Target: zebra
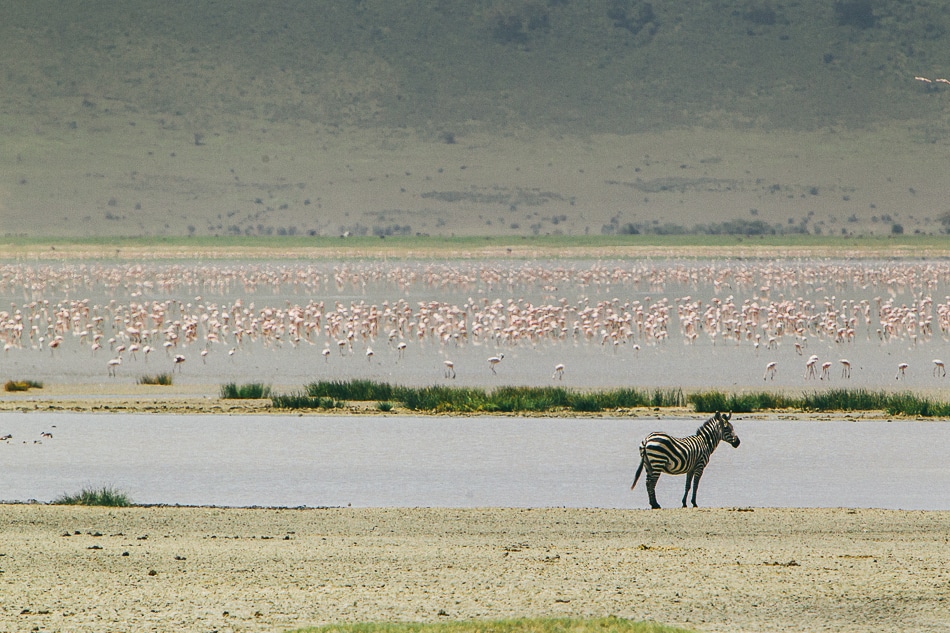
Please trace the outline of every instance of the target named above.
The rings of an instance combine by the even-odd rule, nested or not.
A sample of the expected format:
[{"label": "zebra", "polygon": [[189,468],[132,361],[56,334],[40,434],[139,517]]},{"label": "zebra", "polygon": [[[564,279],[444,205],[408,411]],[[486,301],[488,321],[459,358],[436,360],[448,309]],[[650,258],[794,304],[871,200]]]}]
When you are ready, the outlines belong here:
[{"label": "zebra", "polygon": [[686,483],[684,496],[682,501],[683,507],[687,507],[687,498],[692,483],[692,506],[697,508],[696,497],[700,479],[711,455],[722,439],[734,447],[738,447],[740,442],[730,421],[731,413],[723,415],[718,411],[709,419],[697,430],[696,434],[685,438],[676,438],[664,433],[656,432],[650,434],[641,442],[639,449],[641,460],[631,490],[635,487],[645,467],[647,473],[646,484],[652,509],[660,509],[655,493],[655,487],[661,473],[665,473],[673,475],[686,474]]}]

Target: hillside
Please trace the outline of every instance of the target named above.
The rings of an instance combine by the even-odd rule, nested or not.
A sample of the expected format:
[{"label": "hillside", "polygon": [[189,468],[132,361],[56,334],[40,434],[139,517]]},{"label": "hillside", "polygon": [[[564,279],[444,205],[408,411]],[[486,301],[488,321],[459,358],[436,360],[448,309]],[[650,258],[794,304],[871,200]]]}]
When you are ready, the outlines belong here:
[{"label": "hillside", "polygon": [[896,229],[940,232],[943,192],[937,187],[950,136],[949,86],[913,80],[950,74],[950,9],[943,2],[863,0],[652,2],[637,0],[389,0],[94,2],[0,1],[0,45],[5,63],[1,92],[0,233],[53,235],[324,234],[340,232],[510,234],[674,230],[741,219],[769,230],[882,232]]}]

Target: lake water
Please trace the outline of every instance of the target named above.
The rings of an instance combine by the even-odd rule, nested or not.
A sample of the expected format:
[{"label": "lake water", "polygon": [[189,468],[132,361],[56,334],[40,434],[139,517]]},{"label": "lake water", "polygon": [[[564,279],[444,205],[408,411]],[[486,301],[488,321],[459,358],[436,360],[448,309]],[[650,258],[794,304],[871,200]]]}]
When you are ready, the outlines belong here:
[{"label": "lake water", "polygon": [[[629,490],[638,462],[637,445],[653,429],[688,436],[703,422],[699,419],[576,419],[564,418],[357,416],[226,416],[0,413],[0,435],[13,434],[13,439],[0,443],[0,500],[47,500],[88,487],[111,485],[129,493],[135,502],[232,506],[559,507],[647,508],[644,482]],[[742,443],[737,449],[721,443],[702,480],[698,500],[704,507],[863,507],[950,510],[950,469],[945,462],[950,426],[940,422],[889,421],[829,422],[768,419],[743,420],[738,414],[732,418]],[[662,476],[657,488],[661,505],[678,507],[686,478]]]}]

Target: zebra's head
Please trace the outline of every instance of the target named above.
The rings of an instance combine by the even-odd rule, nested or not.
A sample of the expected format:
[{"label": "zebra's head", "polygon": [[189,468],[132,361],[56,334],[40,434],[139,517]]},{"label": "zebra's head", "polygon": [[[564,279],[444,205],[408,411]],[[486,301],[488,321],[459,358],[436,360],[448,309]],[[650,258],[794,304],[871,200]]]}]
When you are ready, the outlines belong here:
[{"label": "zebra's head", "polygon": [[740,439],[735,434],[734,429],[730,421],[731,417],[731,413],[729,413],[724,415],[719,412],[716,412],[714,417],[719,423],[721,432],[722,440],[734,447],[738,447],[740,443]]}]

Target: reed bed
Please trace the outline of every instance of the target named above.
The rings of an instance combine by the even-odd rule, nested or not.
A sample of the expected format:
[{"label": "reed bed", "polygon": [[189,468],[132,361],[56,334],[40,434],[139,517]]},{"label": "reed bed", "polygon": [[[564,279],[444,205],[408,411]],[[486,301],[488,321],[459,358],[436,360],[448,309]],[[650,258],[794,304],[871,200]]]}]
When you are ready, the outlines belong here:
[{"label": "reed bed", "polygon": [[766,391],[739,393],[711,390],[686,394],[682,389],[647,389],[625,388],[590,391],[578,391],[557,387],[502,387],[491,390],[477,388],[436,385],[424,387],[408,387],[367,380],[321,381],[307,385],[304,392],[270,396],[273,406],[280,409],[339,408],[347,401],[369,402],[376,401],[378,410],[389,411],[398,404],[409,410],[436,413],[530,413],[555,411],[596,412],[643,407],[657,408],[688,407],[701,414],[722,411],[745,413],[775,410],[795,410],[813,412],[883,411],[889,414],[918,417],[950,417],[950,404],[910,392],[871,391],[864,389],[835,389],[793,395]]}]

